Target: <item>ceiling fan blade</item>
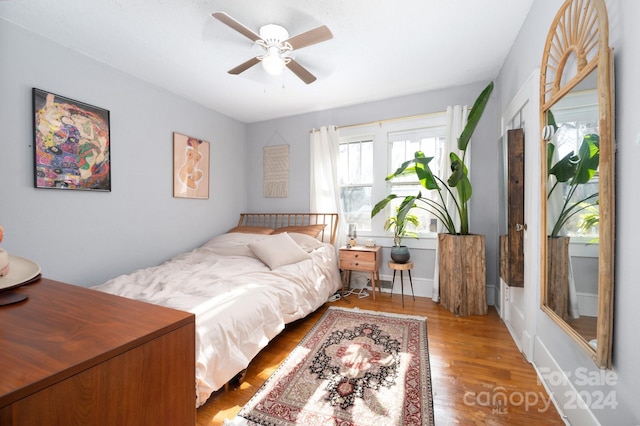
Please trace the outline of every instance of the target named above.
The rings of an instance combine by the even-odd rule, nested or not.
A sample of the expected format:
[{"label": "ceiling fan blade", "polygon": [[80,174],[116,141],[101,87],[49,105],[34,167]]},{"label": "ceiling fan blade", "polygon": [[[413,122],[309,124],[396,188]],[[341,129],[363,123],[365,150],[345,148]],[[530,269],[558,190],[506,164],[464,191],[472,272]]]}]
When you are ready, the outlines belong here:
[{"label": "ceiling fan blade", "polygon": [[307,84],[309,84],[315,81],[316,77],[298,63],[291,59],[286,66],[295,74],[302,80]]},{"label": "ceiling fan blade", "polygon": [[300,34],[290,38],[286,41],[291,45],[294,50],[298,49],[331,39],[333,36],[331,32],[327,26],[321,26],[316,28]]},{"label": "ceiling fan blade", "polygon": [[213,12],[212,16],[245,36],[255,42],[256,41],[261,40],[261,37],[253,31],[242,24],[227,14],[223,12]]},{"label": "ceiling fan blade", "polygon": [[235,75],[239,74],[260,62],[260,58],[254,57],[243,63],[228,71],[229,74],[233,74]]}]

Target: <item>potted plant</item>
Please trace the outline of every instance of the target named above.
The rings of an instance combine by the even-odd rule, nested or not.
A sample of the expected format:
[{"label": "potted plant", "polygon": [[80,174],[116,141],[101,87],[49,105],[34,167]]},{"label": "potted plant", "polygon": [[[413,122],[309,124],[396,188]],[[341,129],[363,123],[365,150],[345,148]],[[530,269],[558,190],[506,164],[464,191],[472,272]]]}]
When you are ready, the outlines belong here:
[{"label": "potted plant", "polygon": [[[429,164],[433,157],[425,157],[424,153],[419,151],[414,154],[414,158],[406,161],[393,173],[385,179],[391,180],[397,177],[415,173],[424,189],[438,192],[435,198],[425,197],[421,192],[403,198],[398,209],[397,219],[402,221],[412,208],[422,208],[434,216],[445,226],[446,232],[438,235],[439,276],[441,303],[457,315],[485,314],[487,310],[486,301],[486,275],[484,235],[470,234],[468,205],[472,195],[472,187],[465,162],[470,139],[478,124],[495,85],[491,81],[480,93],[470,111],[466,124],[457,141],[457,146],[461,156],[452,151],[449,155],[451,173],[446,182],[441,178],[433,174]],[[390,194],[375,205],[372,211],[372,217],[379,213],[394,199],[399,197],[395,194]],[[446,194],[450,196],[454,206],[453,210],[447,205]],[[460,294],[467,294],[467,300],[461,300]],[[469,275],[460,273],[465,270]],[[456,216],[460,224],[456,225]]]},{"label": "potted plant", "polygon": [[416,215],[409,213],[405,215],[401,220],[398,214],[398,210],[396,216],[390,216],[385,222],[384,226],[385,230],[393,229],[394,235],[393,244],[390,255],[392,260],[396,263],[407,263],[410,258],[409,248],[402,244],[402,238],[406,236],[417,238],[419,237],[415,232],[407,230],[407,225],[411,224],[416,227],[419,226],[419,220]]}]

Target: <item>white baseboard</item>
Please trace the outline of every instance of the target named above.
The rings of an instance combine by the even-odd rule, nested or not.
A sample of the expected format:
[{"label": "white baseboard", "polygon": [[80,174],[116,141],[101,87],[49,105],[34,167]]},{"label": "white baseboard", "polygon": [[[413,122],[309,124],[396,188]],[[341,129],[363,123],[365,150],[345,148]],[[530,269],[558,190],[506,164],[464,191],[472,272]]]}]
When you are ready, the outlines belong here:
[{"label": "white baseboard", "polygon": [[536,370],[539,379],[546,390],[553,403],[564,422],[568,425],[591,426],[600,426],[599,422],[583,399],[581,395],[573,385],[567,372],[563,371],[540,339],[535,338],[534,360],[533,365]]},{"label": "white baseboard", "polygon": [[582,293],[577,293],[578,303],[578,307],[580,315],[595,317],[597,317],[598,309],[598,294]]}]

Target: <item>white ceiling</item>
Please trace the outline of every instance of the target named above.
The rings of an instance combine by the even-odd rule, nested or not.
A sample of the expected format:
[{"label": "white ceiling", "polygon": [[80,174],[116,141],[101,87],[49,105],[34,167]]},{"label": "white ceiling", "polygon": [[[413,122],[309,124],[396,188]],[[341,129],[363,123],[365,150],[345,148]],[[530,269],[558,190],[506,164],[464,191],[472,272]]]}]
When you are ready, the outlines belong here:
[{"label": "white ceiling", "polygon": [[[0,0],[0,17],[139,78],[243,122],[253,122],[361,103],[492,79],[496,77],[533,1],[527,0],[145,0]],[[268,76],[259,64],[239,75],[230,75],[226,71],[260,53],[250,40],[211,17],[213,11],[223,11],[258,33],[260,26],[271,23],[283,25],[292,36],[326,24],[335,36],[331,40],[295,51],[295,59],[318,78],[313,84],[306,85],[287,69],[280,77]]]}]

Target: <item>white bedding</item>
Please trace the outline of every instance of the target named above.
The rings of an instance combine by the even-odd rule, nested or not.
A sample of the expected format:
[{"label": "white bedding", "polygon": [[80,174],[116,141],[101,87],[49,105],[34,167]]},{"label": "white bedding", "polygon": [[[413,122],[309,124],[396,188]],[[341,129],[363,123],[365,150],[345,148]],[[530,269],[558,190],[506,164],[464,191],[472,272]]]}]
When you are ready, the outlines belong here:
[{"label": "white bedding", "polygon": [[247,244],[272,236],[240,233],[229,233],[215,237],[197,249],[177,256],[161,265],[144,269],[115,278],[93,288],[106,292],[194,313],[196,317],[196,406],[202,405],[214,391],[220,388],[239,372],[246,368],[253,357],[289,323],[314,311],[342,286],[334,246],[319,242],[305,235],[295,234],[295,240],[310,252],[310,259],[271,270],[252,253]]}]

